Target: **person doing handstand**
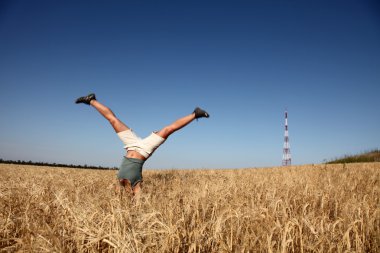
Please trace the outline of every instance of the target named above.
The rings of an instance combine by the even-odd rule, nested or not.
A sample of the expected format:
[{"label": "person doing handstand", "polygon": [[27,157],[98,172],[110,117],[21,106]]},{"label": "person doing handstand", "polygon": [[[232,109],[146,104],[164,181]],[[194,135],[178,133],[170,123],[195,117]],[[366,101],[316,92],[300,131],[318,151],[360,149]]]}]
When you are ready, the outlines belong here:
[{"label": "person doing handstand", "polygon": [[95,94],[92,93],[86,96],[80,97],[74,102],[78,104],[82,103],[93,106],[102,116],[108,120],[123,143],[127,153],[123,158],[118,173],[118,178],[120,185],[124,187],[125,190],[135,195],[139,193],[141,189],[143,164],[153,153],[171,134],[187,125],[195,119],[201,118],[203,117],[208,118],[209,114],[204,110],[198,107],[192,113],[177,120],[159,131],[152,132],[148,137],[142,139],[135,134],[133,130],[116,117],[114,113],[106,106],[99,102],[96,98]]}]

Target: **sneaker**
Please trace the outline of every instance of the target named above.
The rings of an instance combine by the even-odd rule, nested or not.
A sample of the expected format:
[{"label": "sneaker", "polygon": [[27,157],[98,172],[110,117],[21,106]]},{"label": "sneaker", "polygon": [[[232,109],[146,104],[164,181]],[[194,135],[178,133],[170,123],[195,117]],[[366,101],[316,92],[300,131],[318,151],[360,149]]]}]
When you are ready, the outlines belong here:
[{"label": "sneaker", "polygon": [[209,114],[204,110],[198,107],[196,108],[195,109],[193,113],[195,113],[195,117],[196,119],[204,117],[209,118]]},{"label": "sneaker", "polygon": [[80,97],[74,102],[77,104],[82,103],[86,103],[84,104],[90,105],[90,101],[94,99],[95,101],[96,99],[95,94],[93,93],[90,94],[86,96]]}]

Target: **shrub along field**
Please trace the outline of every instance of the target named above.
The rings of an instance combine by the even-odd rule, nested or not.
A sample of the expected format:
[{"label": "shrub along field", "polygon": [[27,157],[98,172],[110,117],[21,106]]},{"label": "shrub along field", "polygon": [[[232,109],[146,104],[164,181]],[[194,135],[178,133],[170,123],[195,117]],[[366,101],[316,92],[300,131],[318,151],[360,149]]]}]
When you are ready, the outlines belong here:
[{"label": "shrub along field", "polygon": [[340,158],[337,158],[327,162],[328,164],[341,163],[358,163],[371,162],[380,162],[380,150],[376,149],[374,149],[374,150],[361,153],[362,154],[350,155],[346,155]]},{"label": "shrub along field", "polygon": [[114,190],[116,171],[92,170],[0,164],[0,252],[195,252],[380,252],[380,163],[359,163],[352,164],[312,165],[254,169],[218,170],[144,170],[144,190],[138,200],[133,201],[126,195]]}]

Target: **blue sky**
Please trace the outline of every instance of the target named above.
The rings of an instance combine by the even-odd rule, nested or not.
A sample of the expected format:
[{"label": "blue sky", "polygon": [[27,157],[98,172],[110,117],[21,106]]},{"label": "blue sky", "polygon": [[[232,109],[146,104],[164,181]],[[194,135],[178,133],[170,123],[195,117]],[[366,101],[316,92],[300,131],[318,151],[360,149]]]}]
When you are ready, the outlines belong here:
[{"label": "blue sky", "polygon": [[206,108],[212,117],[194,122],[168,139],[146,163],[146,168],[238,168],[276,166],[281,164],[284,136],[284,109],[288,108],[289,134],[293,164],[319,163],[344,154],[353,154],[380,147],[380,5],[374,1],[142,1],[0,1],[0,158],[9,159],[108,166],[118,166],[125,152],[121,143],[107,122],[91,107],[73,104],[78,96],[95,92],[99,101],[109,106],[119,118],[143,137],[180,117],[192,112],[196,105]]}]

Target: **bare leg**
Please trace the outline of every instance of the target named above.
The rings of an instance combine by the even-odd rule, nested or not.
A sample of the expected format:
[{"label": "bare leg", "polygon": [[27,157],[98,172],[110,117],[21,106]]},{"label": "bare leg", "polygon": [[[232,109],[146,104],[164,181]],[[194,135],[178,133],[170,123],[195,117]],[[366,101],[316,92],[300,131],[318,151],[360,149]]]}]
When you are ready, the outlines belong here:
[{"label": "bare leg", "polygon": [[97,101],[98,100],[93,99],[92,101],[91,99],[90,105],[94,107],[102,116],[108,120],[114,129],[116,133],[124,131],[129,129],[127,125],[126,125],[117,118],[113,112],[109,108]]},{"label": "bare leg", "polygon": [[167,139],[171,134],[187,125],[192,122],[195,118],[195,113],[191,113],[193,114],[190,114],[177,120],[171,124],[165,127],[157,133],[160,136],[165,139]]}]

